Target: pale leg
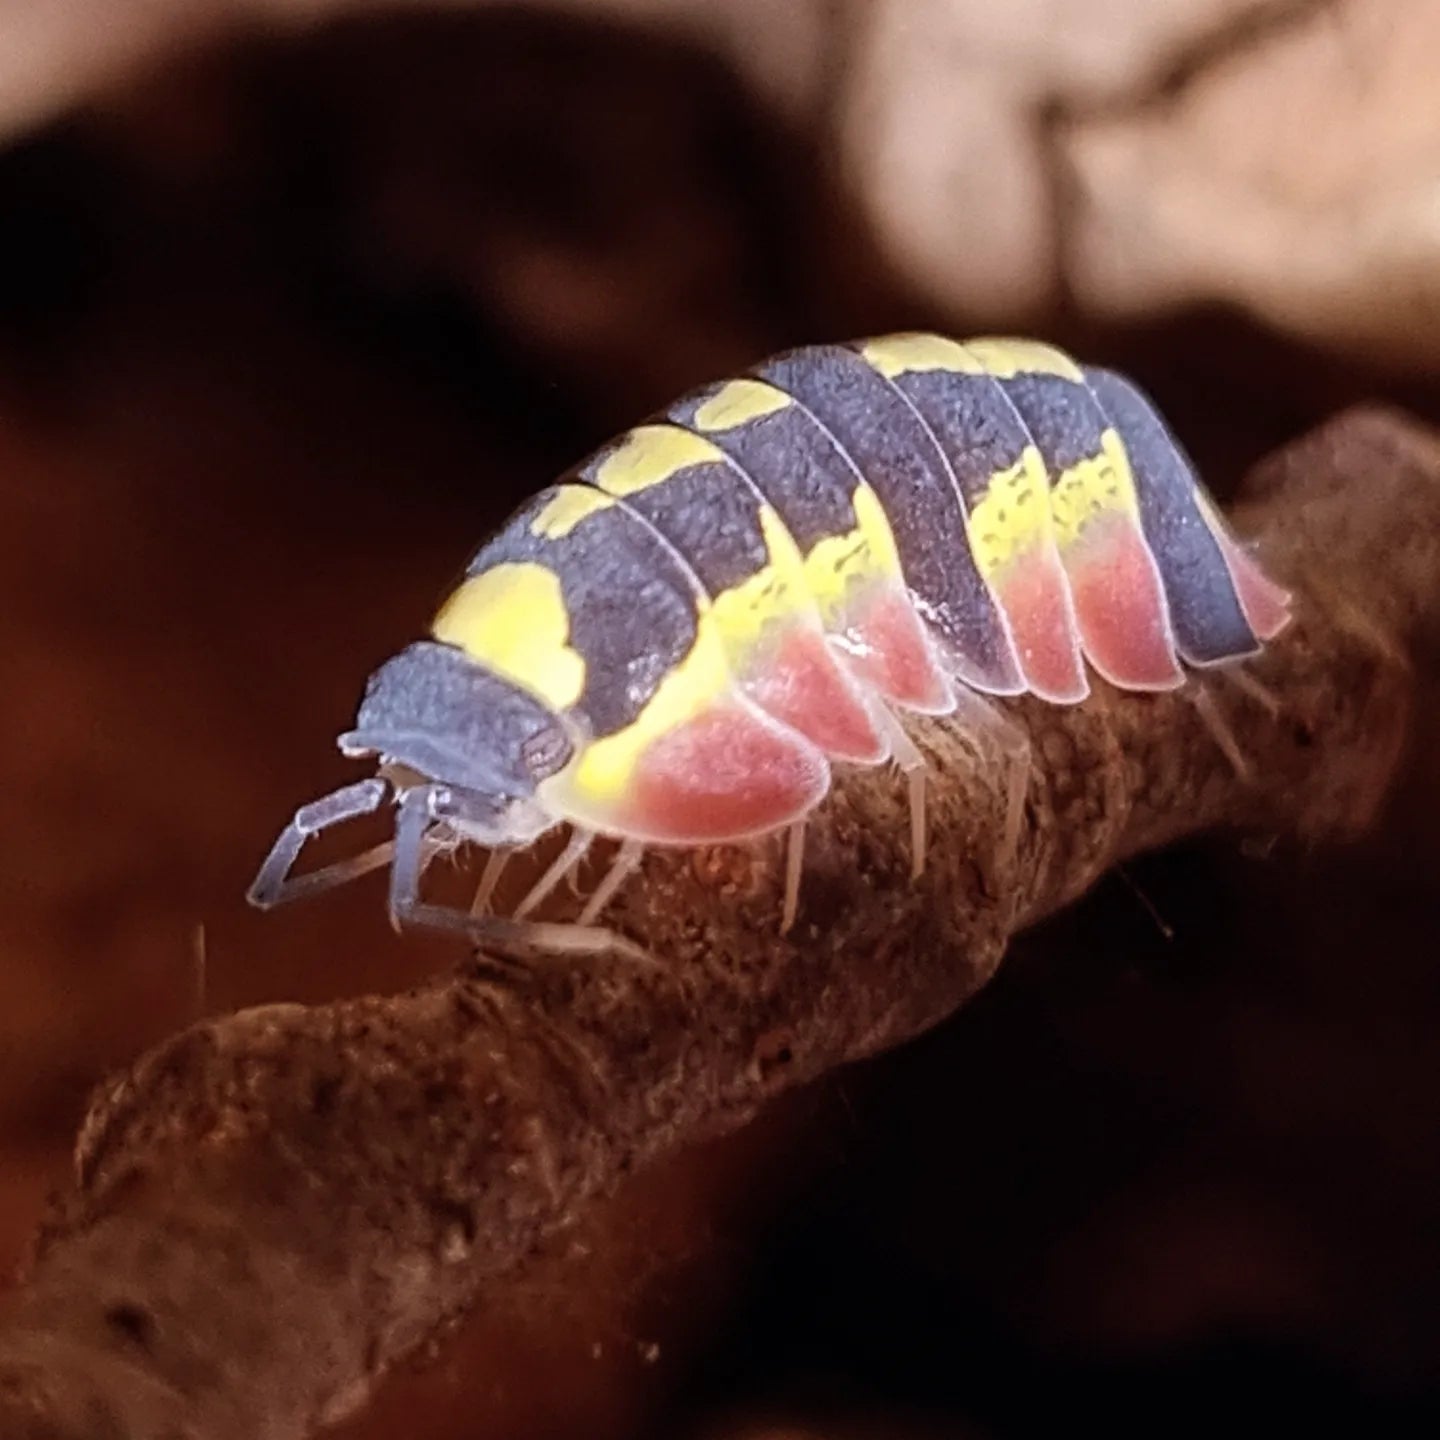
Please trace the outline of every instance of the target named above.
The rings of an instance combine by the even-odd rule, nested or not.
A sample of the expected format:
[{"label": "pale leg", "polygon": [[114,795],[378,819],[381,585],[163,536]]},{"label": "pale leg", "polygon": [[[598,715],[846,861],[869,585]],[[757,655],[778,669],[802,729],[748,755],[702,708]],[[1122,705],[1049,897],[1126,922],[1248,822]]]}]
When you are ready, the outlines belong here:
[{"label": "pale leg", "polygon": [[991,741],[1005,765],[1005,797],[1003,827],[999,854],[1002,870],[1009,870],[1017,856],[1033,760],[1029,735],[1002,711],[975,692],[956,686],[957,714],[971,722],[978,736]]},{"label": "pale leg", "polygon": [[[394,923],[432,928],[463,934],[480,945],[491,944],[513,952],[571,955],[622,954],[651,968],[660,966],[655,957],[625,938],[603,928],[472,915],[468,911],[423,900],[420,895],[421,876],[427,857],[427,833],[432,825],[445,822],[444,808],[450,798],[445,786],[427,786],[409,790],[401,801],[396,830],[394,861],[391,867],[389,905]],[[556,870],[556,884],[565,871]]]},{"label": "pale leg", "polygon": [[593,832],[576,828],[565,847],[517,906],[513,918],[517,920],[522,919],[539,905],[572,870],[580,864],[594,839]]},{"label": "pale leg", "polygon": [[1197,682],[1194,688],[1182,692],[1196,710],[1218,747],[1229,762],[1238,778],[1247,783],[1253,781],[1253,772],[1237,740],[1232,728],[1217,704],[1211,691],[1201,682]]},{"label": "pale leg", "polygon": [[803,818],[792,823],[787,832],[785,889],[780,932],[783,936],[792,928],[798,912],[799,893],[803,869],[804,847],[806,822]]},{"label": "pale leg", "polygon": [[1216,672],[1241,693],[1262,709],[1273,720],[1279,717],[1281,707],[1278,696],[1241,665],[1223,667]]},{"label": "pale leg", "polygon": [[644,854],[643,842],[627,838],[621,845],[608,870],[583,908],[577,922],[580,927],[591,926],[625,882],[640,865]]},{"label": "pale leg", "polygon": [[927,846],[926,796],[927,780],[927,762],[899,721],[889,710],[876,706],[876,714],[890,747],[892,757],[907,778],[909,794],[911,873],[913,879],[918,879],[925,870]]},{"label": "pale leg", "polygon": [[471,908],[470,913],[477,916],[488,913],[493,895],[501,876],[513,852],[509,849],[498,848],[491,851],[487,859]]},{"label": "pale leg", "polygon": [[391,786],[383,779],[374,777],[351,784],[299,809],[278,838],[247,893],[251,905],[264,909],[343,884],[390,861],[393,846],[388,840],[363,853],[298,876],[289,874],[307,840],[351,819],[374,813],[391,795]]}]

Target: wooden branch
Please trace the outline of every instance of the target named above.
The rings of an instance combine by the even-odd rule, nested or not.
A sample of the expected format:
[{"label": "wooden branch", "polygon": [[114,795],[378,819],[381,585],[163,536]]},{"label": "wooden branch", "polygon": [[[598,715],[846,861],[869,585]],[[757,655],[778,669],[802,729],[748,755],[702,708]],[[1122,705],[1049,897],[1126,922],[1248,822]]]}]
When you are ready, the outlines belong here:
[{"label": "wooden branch", "polygon": [[504,1282],[542,1238],[631,1169],[698,1137],[741,1124],[774,1094],[942,1022],[995,971],[1010,933],[1072,899],[1122,857],[1211,826],[1254,827],[1313,840],[1353,833],[1370,822],[1396,765],[1410,691],[1408,661],[1433,634],[1440,602],[1440,439],[1389,411],[1346,414],[1257,471],[1237,527],[1260,540],[1266,565],[1297,592],[1297,622],[1252,669],[1279,704],[1276,713],[1219,677],[1205,682],[1250,762],[1251,782],[1236,774],[1190,699],[1098,693],[1075,710],[1017,703],[1035,755],[1019,852],[1003,855],[1004,765],[954,719],[910,727],[931,762],[931,857],[922,881],[910,881],[903,781],[882,771],[846,776],[811,826],[800,924],[778,937],[780,850],[654,853],[615,907],[613,922],[663,961],[652,968],[621,958],[523,973],[479,959],[405,996],[265,1007],[194,1026],[100,1089],[78,1141],[76,1184],[40,1237],[32,1275],[0,1314],[0,1434],[56,1440],[192,1436],[262,1440],[301,1436],[363,1404],[380,1374]]}]

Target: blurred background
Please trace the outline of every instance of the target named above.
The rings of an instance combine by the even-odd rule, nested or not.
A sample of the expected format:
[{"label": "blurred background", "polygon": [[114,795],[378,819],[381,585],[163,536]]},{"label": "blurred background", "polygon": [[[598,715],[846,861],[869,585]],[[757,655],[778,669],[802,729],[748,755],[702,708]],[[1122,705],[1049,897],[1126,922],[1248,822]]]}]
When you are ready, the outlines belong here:
[{"label": "blurred background", "polygon": [[[1382,395],[1433,418],[1440,398],[1440,6],[1417,0],[578,0],[544,5],[343,0],[12,0],[0,10],[0,896],[0,1273],[18,1263],[96,1079],[200,1013],[402,987],[455,957],[453,945],[389,933],[375,882],[266,918],[242,905],[253,867],[294,805],[353,774],[332,748],[374,663],[417,633],[487,527],[578,456],[672,396],[786,345],[912,326],[1038,333],[1132,370],[1157,396],[1223,496],[1248,463],[1355,399]],[[1147,859],[1020,944],[989,993],[924,1042],[795,1096],[746,1132],[643,1177],[413,1373],[402,1374],[343,1436],[819,1439],[1299,1430],[1324,1422],[1398,1435],[1440,1419],[1440,981],[1432,884],[1439,777],[1424,719],[1435,686],[1423,675],[1412,772],[1376,837],[1342,851],[1240,850],[1223,838]]]}]

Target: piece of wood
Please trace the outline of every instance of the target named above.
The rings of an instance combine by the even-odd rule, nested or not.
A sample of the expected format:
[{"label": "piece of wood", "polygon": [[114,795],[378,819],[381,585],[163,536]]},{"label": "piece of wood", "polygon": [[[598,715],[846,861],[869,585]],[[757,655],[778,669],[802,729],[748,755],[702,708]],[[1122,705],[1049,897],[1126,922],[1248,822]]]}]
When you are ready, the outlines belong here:
[{"label": "piece of wood", "polygon": [[1323,841],[1369,825],[1394,771],[1405,731],[1411,672],[1440,619],[1440,438],[1391,411],[1350,411],[1259,469],[1236,526],[1260,543],[1266,569],[1297,592],[1297,621],[1253,667],[1275,705],[1212,681],[1254,777],[1240,777],[1184,695],[1125,695],[1103,686],[1078,709],[1023,701],[1008,709],[1028,734],[1035,760],[1019,847],[1005,851],[1008,768],[953,717],[906,726],[929,761],[930,852],[924,876],[911,880],[906,785],[881,770],[846,775],[808,827],[800,918],[783,937],[776,923],[784,872],[781,839],[757,849],[651,854],[606,917],[662,963],[599,959],[529,971],[478,959],[412,993],[318,1006],[274,1005],[204,1022],[163,1044],[99,1090],[78,1141],[76,1184],[46,1225],[27,1284],[0,1309],[0,1434],[58,1440],[204,1435],[208,1440],[297,1438],[362,1405],[383,1372],[508,1281],[539,1241],[631,1170],[698,1138],[740,1125],[778,1092],[912,1037],[945,1019],[992,976],[1011,934],[1077,896],[1117,860],[1203,829],[1232,825]]}]

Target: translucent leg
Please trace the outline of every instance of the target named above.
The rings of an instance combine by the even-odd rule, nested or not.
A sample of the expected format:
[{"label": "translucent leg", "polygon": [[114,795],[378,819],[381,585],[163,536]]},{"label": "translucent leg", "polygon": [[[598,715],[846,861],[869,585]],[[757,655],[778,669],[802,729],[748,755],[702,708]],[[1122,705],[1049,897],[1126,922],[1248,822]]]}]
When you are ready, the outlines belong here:
[{"label": "translucent leg", "polygon": [[511,849],[498,848],[491,851],[484,867],[478,887],[470,908],[470,913],[475,916],[480,916],[488,913],[493,895],[503,872],[513,852]]},{"label": "translucent leg", "polygon": [[577,924],[582,927],[592,925],[624,883],[640,865],[644,854],[644,845],[639,840],[627,839],[622,844],[605,875],[589,898],[578,918]]},{"label": "translucent leg", "polygon": [[972,723],[978,737],[988,740],[1000,756],[1005,768],[1005,805],[1002,837],[998,853],[1002,869],[1009,871],[1017,855],[1033,762],[1033,752],[1028,734],[1002,711],[975,692],[957,686],[957,713]]},{"label": "translucent leg", "polygon": [[798,913],[799,894],[803,869],[806,822],[803,818],[790,824],[787,832],[785,889],[780,930],[781,935],[787,934],[793,926]]},{"label": "translucent leg", "polygon": [[362,853],[296,877],[289,874],[307,840],[346,821],[376,812],[391,793],[390,783],[380,777],[373,777],[342,788],[298,809],[290,823],[280,833],[250,887],[247,897],[250,903],[261,910],[344,884],[371,870],[382,867],[391,860],[392,846],[388,841]]},{"label": "translucent leg", "polygon": [[426,833],[438,821],[444,824],[443,808],[450,795],[444,786],[424,786],[407,791],[401,803],[396,829],[394,862],[391,867],[389,901],[391,916],[397,927],[406,925],[436,929],[465,935],[478,944],[491,945],[507,951],[544,955],[582,955],[621,954],[651,968],[661,963],[642,948],[605,928],[473,915],[468,910],[427,902],[420,897],[421,876],[427,857]]},{"label": "translucent leg", "polygon": [[1360,642],[1362,646],[1391,667],[1407,674],[1414,670],[1411,657],[1394,637],[1379,624],[1347,594],[1340,591],[1331,591],[1315,597],[1336,629]]},{"label": "translucent leg", "polygon": [[1208,730],[1240,780],[1249,783],[1253,781],[1253,771],[1238,742],[1232,728],[1217,704],[1211,691],[1200,681],[1193,688],[1182,692],[1194,707]]},{"label": "translucent leg", "polygon": [[917,879],[924,873],[927,853],[927,823],[926,816],[927,762],[899,721],[888,709],[879,709],[880,726],[889,744],[892,757],[907,778],[909,794],[911,877]]},{"label": "translucent leg", "polygon": [[578,828],[573,831],[565,847],[516,907],[513,918],[519,921],[536,908],[582,861],[595,837],[593,832]]},{"label": "translucent leg", "polygon": [[1272,691],[1242,665],[1235,665],[1220,669],[1215,672],[1263,710],[1272,720],[1278,718],[1281,708],[1280,700]]}]

